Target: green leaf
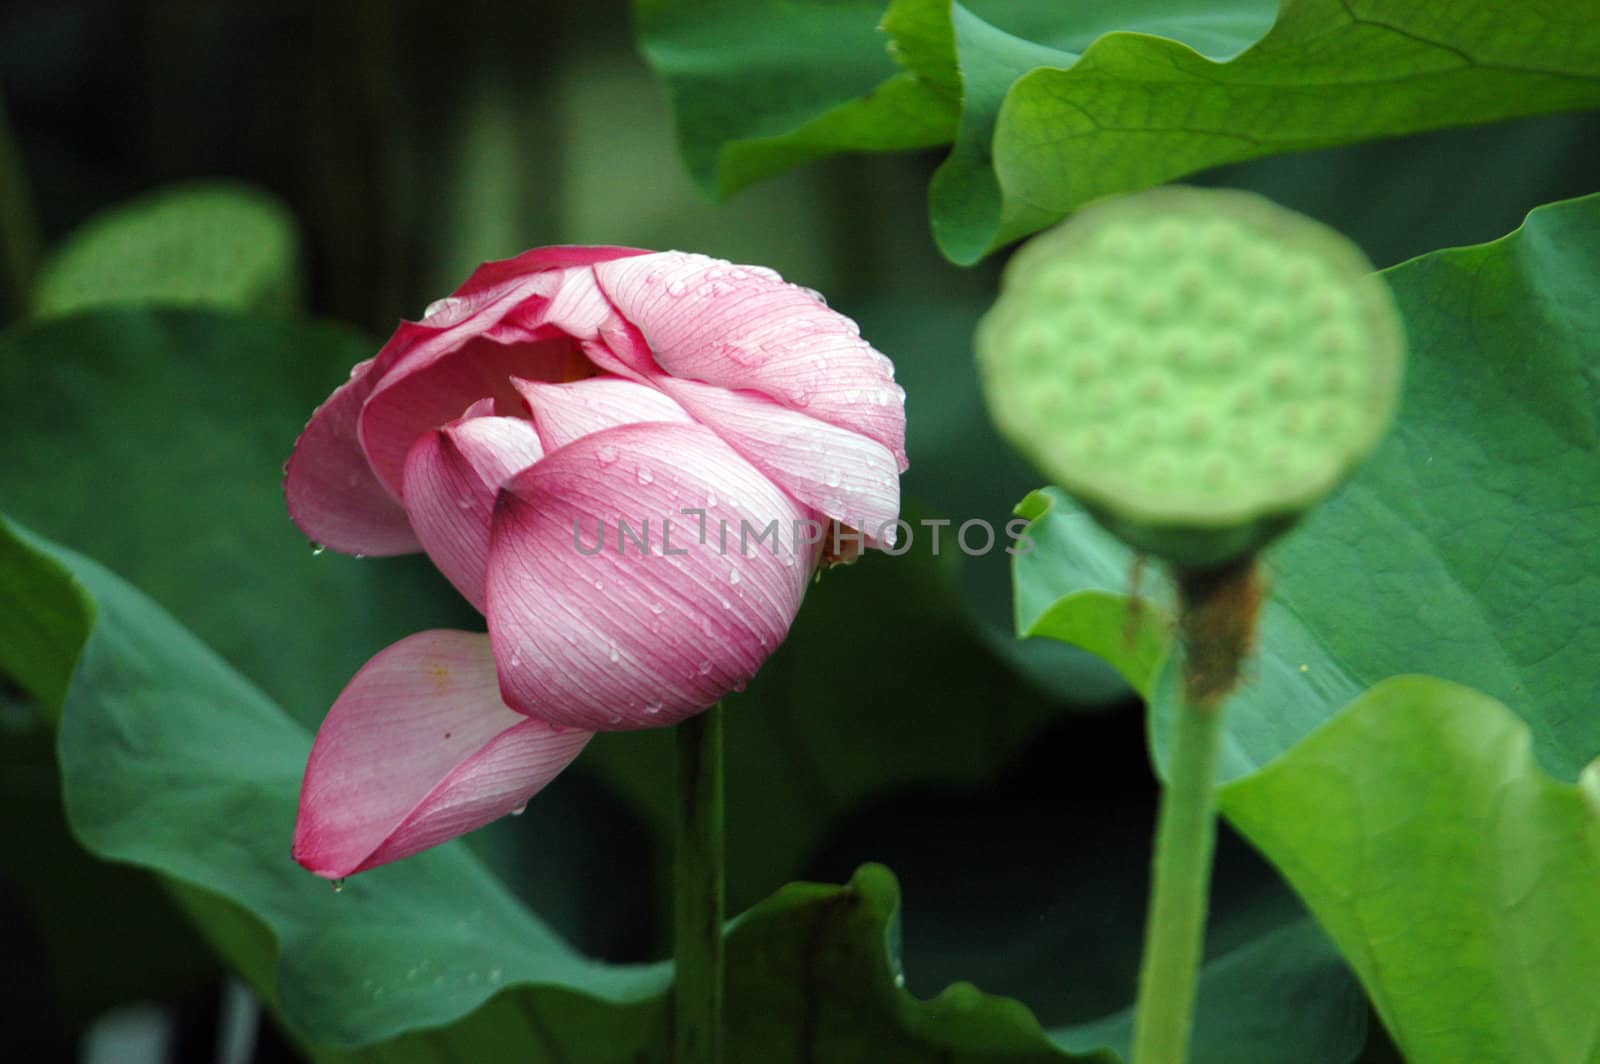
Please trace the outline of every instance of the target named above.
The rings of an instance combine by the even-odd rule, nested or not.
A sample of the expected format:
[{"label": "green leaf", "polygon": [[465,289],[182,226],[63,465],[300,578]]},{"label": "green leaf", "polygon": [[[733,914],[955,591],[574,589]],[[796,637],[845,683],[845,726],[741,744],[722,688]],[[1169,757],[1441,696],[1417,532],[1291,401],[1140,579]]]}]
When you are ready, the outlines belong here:
[{"label": "green leaf", "polygon": [[33,292],[33,314],[50,317],[102,306],[140,304],[203,306],[259,312],[292,312],[300,305],[301,272],[298,230],[284,205],[264,191],[237,182],[207,181],[169,186],[100,212],[68,237],[42,267]]},{"label": "green leaf", "polygon": [[954,101],[895,65],[877,28],[883,9],[882,0],[812,0],[803,4],[773,0],[635,0],[637,25],[646,58],[671,88],[681,147],[691,172],[706,189],[722,197],[776,172],[842,151],[915,149],[949,140],[958,113]]},{"label": "green leaf", "polygon": [[[1592,532],[1600,523],[1600,345],[1600,306],[1589,287],[1600,271],[1600,194],[1537,209],[1515,233],[1492,243],[1430,254],[1385,271],[1408,325],[1413,353],[1396,430],[1354,480],[1268,554],[1273,586],[1249,683],[1230,701],[1225,777],[1243,776],[1280,756],[1367,687],[1391,675],[1422,670],[1477,688],[1506,702],[1531,728],[1534,753],[1547,770],[1569,781],[1600,749],[1595,661],[1600,659],[1600,627],[1581,623],[1589,604],[1600,598],[1600,562]],[[1107,590],[1117,549],[1086,518],[1074,514],[1035,556],[1017,564],[1019,627],[1026,631],[1045,609],[1070,614],[1072,605],[1057,599],[1086,590]],[[1172,705],[1157,687],[1154,718],[1158,732]],[[1052,523],[1073,510],[1070,501],[1055,495]],[[1111,660],[1126,672],[1137,667],[1121,654]]]},{"label": "green leaf", "polygon": [[1549,778],[1530,754],[1530,729],[1502,704],[1476,691],[1426,676],[1392,678],[1370,690],[1274,764],[1223,789],[1221,803],[1228,816],[1289,878],[1362,976],[1377,1009],[1406,1059],[1417,1061],[1517,1060],[1590,1061],[1600,1059],[1600,1012],[1593,1007],[1600,974],[1600,773],[1588,771],[1575,786]]},{"label": "green leaf", "polygon": [[[1016,508],[1016,513],[1029,521],[1027,533],[1033,549],[1014,558],[1015,622],[1018,636],[1049,639],[1088,649],[1116,668],[1131,688],[1148,699],[1170,644],[1173,616],[1170,602],[1144,598],[1144,566],[1130,549],[1106,532],[1056,488],[1031,492]],[[1152,572],[1148,590],[1160,596],[1165,589],[1165,578]]]},{"label": "green leaf", "polygon": [[959,4],[944,0],[896,0],[885,24],[890,31],[913,30],[924,45],[904,50],[919,61],[917,70],[925,79],[957,84],[963,107],[952,152],[936,173],[929,190],[933,234],[946,256],[965,265],[982,258],[989,250],[1048,225],[1060,217],[1003,190],[995,171],[996,125],[1012,86],[1034,69],[1071,67],[1095,40],[1112,30],[1173,39],[1167,44],[1227,60],[1261,37],[1270,23],[1274,5],[1266,0],[1238,0],[1228,5],[1209,0],[1142,0],[1114,5],[1080,4],[1067,9],[1052,2]]},{"label": "green leaf", "polygon": [[[24,325],[0,335],[0,416],[4,417],[6,461],[0,464],[0,496],[12,517],[125,573],[306,723],[318,722],[346,680],[379,648],[418,629],[474,618],[422,559],[358,560],[328,554],[317,558],[287,518],[281,492],[282,466],[310,412],[376,345],[345,328],[284,319],[251,319],[204,310],[102,310]],[[13,618],[0,618],[0,635]]]},{"label": "green leaf", "polygon": [[1374,0],[1170,0],[1065,5],[1047,0],[894,0],[881,24],[892,40],[897,72],[873,34],[872,4],[812,2],[759,7],[681,0],[638,0],[644,48],[673,91],[684,154],[702,183],[723,195],[785,167],[837,151],[902,149],[954,140],[953,149],[929,186],[933,231],[946,256],[963,265],[1058,219],[1095,197],[1144,188],[1224,163],[1416,132],[1596,106],[1600,98],[1600,6],[1595,0],[1464,0],[1445,6]]},{"label": "green leaf", "polygon": [[[159,871],[242,969],[260,979],[276,968],[268,995],[295,1035],[314,1045],[357,1047],[456,1021],[495,1001],[460,1032],[421,1035],[409,1051],[474,1056],[487,1045],[498,1055],[581,1055],[585,1061],[630,1060],[662,1050],[669,965],[605,965],[577,954],[494,880],[462,844],[452,844],[363,875],[338,894],[293,864],[287,849],[309,734],[149,600],[95,563],[0,524],[0,557],[27,576],[28,595],[54,583],[46,598],[76,593],[96,621],[86,633],[60,630],[50,641],[50,661],[76,664],[61,719],[59,747],[68,817],[77,836],[95,855]],[[899,891],[886,870],[868,866],[846,888],[793,884],[737,920],[729,940],[731,1041],[738,1059],[779,1059],[798,1045],[816,1060],[865,1053],[874,1060],[1061,1061],[1026,1008],[958,983],[930,1002],[917,1002],[897,984],[891,940]]]},{"label": "green leaf", "polygon": [[[1223,163],[1413,132],[1593,106],[1600,102],[1600,5],[1591,0],[1466,0],[1448,5],[1348,0],[1285,0],[1270,33],[1241,54],[1220,63],[1174,41],[1127,33],[1110,34],[1094,43],[1071,68],[1035,70],[1018,79],[1007,94],[994,133],[994,166],[1006,203],[1054,219],[1099,196],[1136,190]],[[994,227],[990,248],[1021,234]]]},{"label": "green leaf", "polygon": [[[1201,970],[1195,1027],[1190,1046],[1193,1061],[1226,1061],[1230,1064],[1276,1064],[1291,1060],[1299,1064],[1352,1061],[1361,1048],[1367,1028],[1366,1000],[1316,922],[1302,915],[1285,919],[1210,957]],[[1094,1022],[1050,1031],[1057,1044],[1071,1051],[1109,1046],[1130,1060],[1134,1013],[1131,1007]],[[1221,929],[1214,927],[1208,932],[1214,940]]]}]

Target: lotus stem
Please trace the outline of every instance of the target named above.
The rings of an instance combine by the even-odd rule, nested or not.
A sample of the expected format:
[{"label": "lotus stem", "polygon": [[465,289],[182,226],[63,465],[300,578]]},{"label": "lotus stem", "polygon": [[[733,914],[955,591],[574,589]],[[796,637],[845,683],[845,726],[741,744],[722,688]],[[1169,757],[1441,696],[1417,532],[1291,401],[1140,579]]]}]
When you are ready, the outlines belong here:
[{"label": "lotus stem", "polygon": [[723,934],[725,915],[725,868],[722,709],[720,703],[676,726],[678,796],[676,828],[674,923],[676,981],[673,995],[675,1064],[722,1064],[724,1043],[725,960]]}]

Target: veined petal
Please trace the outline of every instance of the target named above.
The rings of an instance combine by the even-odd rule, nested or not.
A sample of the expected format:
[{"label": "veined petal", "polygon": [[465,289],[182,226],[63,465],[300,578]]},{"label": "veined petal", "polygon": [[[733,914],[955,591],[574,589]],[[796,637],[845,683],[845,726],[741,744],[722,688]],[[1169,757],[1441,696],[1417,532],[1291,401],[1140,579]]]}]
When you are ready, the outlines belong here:
[{"label": "veined petal", "polygon": [[373,473],[357,438],[357,417],[373,386],[375,359],[357,364],[347,382],[339,387],[314,413],[297,442],[285,468],[285,494],[290,516],[312,541],[344,553],[379,556],[409,553],[421,549],[401,507]]},{"label": "veined petal", "polygon": [[479,336],[468,339],[451,351],[427,365],[387,379],[372,395],[361,414],[359,428],[362,444],[376,474],[397,496],[403,496],[404,464],[411,447],[420,436],[455,419],[462,410],[484,398],[493,399],[496,412],[509,416],[522,412],[521,398],[510,384],[513,377],[559,381],[596,372],[573,341],[556,333],[542,339],[505,343]]},{"label": "veined petal", "polygon": [[593,268],[599,284],[617,310],[640,331],[666,373],[728,388],[757,390],[783,405],[877,441],[895,456],[900,471],[906,469],[904,393],[894,381],[892,363],[861,338],[854,321],[829,309],[815,293],[788,283],[766,268],[733,265],[700,255],[666,252],[597,263]]},{"label": "veined petal", "polygon": [[338,878],[408,856],[483,825],[519,807],[557,775],[580,751],[591,735],[516,714],[501,702],[487,635],[437,629],[413,635],[380,652],[353,679],[335,703],[319,731],[306,769],[293,848],[296,861],[321,876]]},{"label": "veined petal", "polygon": [[552,451],[585,435],[621,425],[644,422],[691,422],[692,418],[679,404],[658,388],[617,377],[601,376],[565,383],[551,383],[517,380],[512,382],[525,401],[546,451]]},{"label": "veined petal", "polygon": [[398,497],[402,489],[404,459],[417,436],[454,418],[463,408],[483,397],[495,398],[500,414],[515,414],[521,402],[509,385],[510,376],[541,380],[567,380],[590,375],[599,368],[614,372],[632,372],[611,350],[604,338],[626,327],[597,286],[590,265],[594,262],[643,252],[618,248],[541,248],[504,262],[485,264],[454,294],[431,305],[423,322],[403,324],[378,356],[379,378],[360,417],[358,429],[362,446],[378,478]]},{"label": "veined petal", "polygon": [[494,501],[502,482],[541,459],[544,450],[532,423],[519,417],[474,417],[421,435],[411,449],[404,470],[404,504],[417,538],[437,567],[481,613],[484,609],[484,585]]},{"label": "veined petal", "polygon": [[868,544],[875,545],[885,536],[892,545],[900,501],[899,468],[894,455],[879,442],[783,406],[755,392],[729,390],[691,380],[660,378],[659,385],[699,422],[714,429],[759,470],[803,504],[863,533]]},{"label": "veined petal", "polygon": [[749,679],[787,634],[813,570],[819,527],[809,513],[708,428],[693,424],[645,423],[593,432],[553,452],[506,484],[497,502],[490,548],[487,616],[507,704],[544,719],[594,731],[670,725],[704,708]]}]

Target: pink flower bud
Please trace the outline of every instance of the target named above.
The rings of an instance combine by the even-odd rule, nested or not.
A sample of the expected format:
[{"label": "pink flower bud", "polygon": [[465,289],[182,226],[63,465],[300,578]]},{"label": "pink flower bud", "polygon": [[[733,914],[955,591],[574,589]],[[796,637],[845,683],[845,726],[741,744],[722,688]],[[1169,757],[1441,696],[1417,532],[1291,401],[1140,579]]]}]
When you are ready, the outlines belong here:
[{"label": "pink flower bud", "polygon": [[347,553],[386,555],[422,550],[487,619],[489,633],[421,632],[380,653],[345,689],[320,730],[303,785],[296,859],[332,878],[396,859],[482,825],[524,802],[573,758],[593,731],[663,726],[697,713],[747,682],[785,637],[823,552],[817,530],[842,524],[878,546],[899,515],[899,474],[906,469],[904,399],[888,360],[861,339],[854,323],[772,272],[685,253],[554,246],[481,267],[462,288],[407,324],[316,411],[287,465],[286,492],[292,518],[313,541]]}]

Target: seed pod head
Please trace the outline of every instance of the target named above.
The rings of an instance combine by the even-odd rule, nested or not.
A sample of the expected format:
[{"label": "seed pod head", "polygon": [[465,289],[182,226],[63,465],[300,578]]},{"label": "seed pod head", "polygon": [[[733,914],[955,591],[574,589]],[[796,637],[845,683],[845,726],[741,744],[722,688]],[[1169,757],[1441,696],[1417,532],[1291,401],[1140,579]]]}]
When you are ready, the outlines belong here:
[{"label": "seed pod head", "polygon": [[1019,249],[1006,269],[999,298],[980,324],[975,342],[990,409],[1004,435],[1130,546],[1186,567],[1214,567],[1259,549],[1339,485],[1379,442],[1393,417],[1402,375],[1406,338],[1388,287],[1358,248],[1333,230],[1255,195],[1238,191],[1167,187],[1093,205]]}]

